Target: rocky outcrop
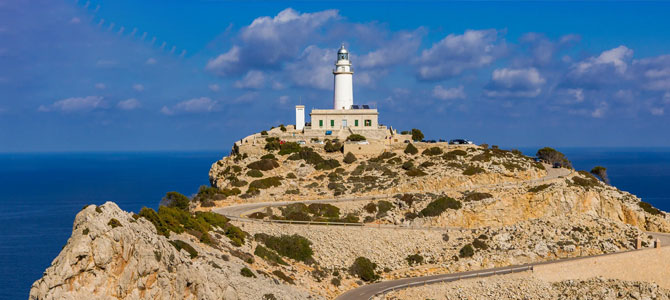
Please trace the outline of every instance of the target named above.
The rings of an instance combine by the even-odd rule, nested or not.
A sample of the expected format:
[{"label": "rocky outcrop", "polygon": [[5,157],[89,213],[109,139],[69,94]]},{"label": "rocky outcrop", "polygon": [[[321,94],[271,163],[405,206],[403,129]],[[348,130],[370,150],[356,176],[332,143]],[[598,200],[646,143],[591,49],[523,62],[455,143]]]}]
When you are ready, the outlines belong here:
[{"label": "rocky outcrop", "polygon": [[[222,244],[219,249],[200,244],[188,234],[172,234],[169,239],[156,233],[154,225],[142,218],[134,219],[132,214],[121,210],[116,204],[108,202],[101,206],[88,206],[76,215],[71,237],[59,255],[45,272],[43,277],[34,283],[30,292],[30,299],[223,299],[227,300],[248,299],[260,299],[265,295],[273,295],[278,299],[305,299],[309,297],[307,293],[292,286],[281,283],[275,278],[257,273],[256,278],[244,277],[239,271],[248,264],[230,254],[229,245]],[[185,241],[198,252],[194,258],[185,250],[178,251],[169,241]]]}]

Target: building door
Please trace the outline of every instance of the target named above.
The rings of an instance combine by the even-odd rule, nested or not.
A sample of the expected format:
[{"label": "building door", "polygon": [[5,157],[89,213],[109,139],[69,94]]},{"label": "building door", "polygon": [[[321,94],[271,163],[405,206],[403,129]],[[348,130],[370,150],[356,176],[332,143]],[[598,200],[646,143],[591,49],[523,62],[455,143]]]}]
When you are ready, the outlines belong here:
[{"label": "building door", "polygon": [[347,126],[347,121],[348,120],[344,119],[342,121],[342,128],[346,128]]}]

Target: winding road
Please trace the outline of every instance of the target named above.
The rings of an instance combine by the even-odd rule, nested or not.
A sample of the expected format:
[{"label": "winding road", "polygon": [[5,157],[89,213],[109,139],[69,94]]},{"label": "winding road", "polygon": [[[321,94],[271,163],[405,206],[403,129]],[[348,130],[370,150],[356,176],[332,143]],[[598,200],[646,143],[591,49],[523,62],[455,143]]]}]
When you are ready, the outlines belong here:
[{"label": "winding road", "polygon": [[[535,266],[595,257],[597,256],[584,256],[529,264],[455,273],[406,278],[375,283],[362,286],[344,293],[336,298],[336,300],[347,300],[370,299],[374,296],[398,289],[443,282],[449,282],[469,278],[482,277],[529,271]],[[289,223],[294,224],[320,224],[346,226],[369,226],[363,223],[310,222],[275,220],[263,220],[251,219],[244,216],[268,207],[276,207],[283,206],[293,203],[330,203],[360,201],[366,201],[391,198],[392,194],[384,195],[338,198],[298,201],[274,201],[242,204],[213,209],[212,211],[223,215],[233,220],[251,222]],[[467,186],[468,190],[484,188],[509,187],[525,184],[539,184],[572,174],[572,170],[560,168],[555,169],[548,165],[544,165],[548,172],[542,178],[509,183],[485,185]],[[661,245],[670,245],[670,234],[647,233],[661,240]],[[422,228],[420,229],[458,230],[464,228]],[[403,225],[384,225],[384,227],[408,228]],[[617,252],[603,255],[610,255],[623,253]],[[381,227],[376,224],[370,227]]]}]

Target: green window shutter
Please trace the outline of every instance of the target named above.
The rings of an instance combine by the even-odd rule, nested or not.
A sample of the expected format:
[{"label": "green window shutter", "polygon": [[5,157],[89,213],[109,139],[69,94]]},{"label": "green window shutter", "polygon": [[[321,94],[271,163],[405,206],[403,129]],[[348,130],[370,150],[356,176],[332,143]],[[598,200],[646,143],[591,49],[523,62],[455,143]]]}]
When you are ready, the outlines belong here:
[{"label": "green window shutter", "polygon": [[355,127],[358,127],[358,120],[355,120],[354,124],[355,122]]},{"label": "green window shutter", "polygon": [[319,127],[323,127],[323,120],[319,120]]},{"label": "green window shutter", "polygon": [[334,127],[334,120],[331,120],[330,124],[331,122],[331,127]]}]

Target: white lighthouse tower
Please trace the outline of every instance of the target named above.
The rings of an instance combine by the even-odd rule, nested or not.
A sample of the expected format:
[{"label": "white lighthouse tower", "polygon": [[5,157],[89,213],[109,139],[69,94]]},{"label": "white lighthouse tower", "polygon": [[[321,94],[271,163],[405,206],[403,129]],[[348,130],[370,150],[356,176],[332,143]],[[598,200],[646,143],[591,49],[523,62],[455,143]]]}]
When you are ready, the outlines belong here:
[{"label": "white lighthouse tower", "polygon": [[349,59],[349,54],[342,43],[342,45],[338,52],[338,57],[333,71],[334,77],[334,97],[333,101],[334,105],[333,109],[339,110],[342,109],[351,109],[353,102],[353,70],[351,67],[351,63]]}]

